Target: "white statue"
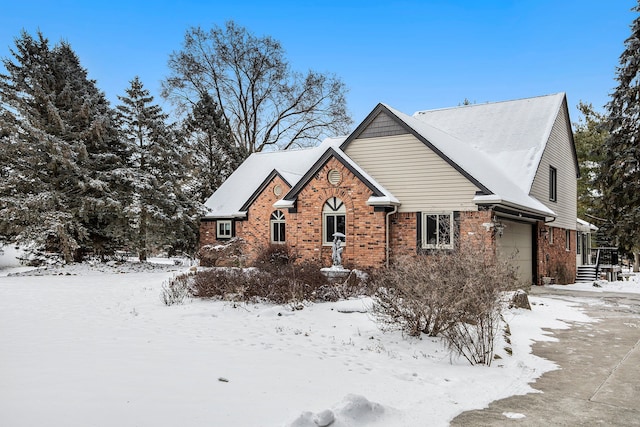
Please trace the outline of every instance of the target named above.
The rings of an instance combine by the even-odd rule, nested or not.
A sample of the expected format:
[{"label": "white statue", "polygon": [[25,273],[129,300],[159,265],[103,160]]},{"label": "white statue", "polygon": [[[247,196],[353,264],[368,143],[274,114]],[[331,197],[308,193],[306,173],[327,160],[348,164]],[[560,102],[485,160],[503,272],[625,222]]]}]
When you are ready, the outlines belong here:
[{"label": "white statue", "polygon": [[341,254],[343,250],[342,245],[342,238],[347,237],[342,233],[337,232],[333,234],[334,238],[332,248],[332,265],[335,267],[342,267],[341,258]]}]

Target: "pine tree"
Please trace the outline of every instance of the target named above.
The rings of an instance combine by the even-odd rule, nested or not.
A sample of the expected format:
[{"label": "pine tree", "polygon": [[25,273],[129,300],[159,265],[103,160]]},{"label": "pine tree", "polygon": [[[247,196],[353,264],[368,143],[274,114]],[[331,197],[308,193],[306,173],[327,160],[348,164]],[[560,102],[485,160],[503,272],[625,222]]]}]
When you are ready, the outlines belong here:
[{"label": "pine tree", "polygon": [[9,239],[62,253],[66,261],[79,260],[84,252],[93,250],[95,242],[109,240],[104,231],[116,207],[109,200],[108,170],[118,164],[118,155],[112,152],[118,142],[117,131],[112,120],[113,115],[104,96],[88,78],[77,57],[69,45],[64,42],[50,49],[48,40],[40,32],[35,39],[24,31],[11,52],[13,58],[2,59],[8,74],[0,76],[0,98],[3,120],[15,124],[10,135],[3,138],[3,148],[12,155],[4,168],[10,170],[7,180],[0,184],[0,233]]},{"label": "pine tree", "polygon": [[580,177],[578,181],[578,217],[599,224],[603,216],[602,207],[602,191],[599,175],[602,161],[602,147],[608,136],[607,119],[604,115],[595,111],[592,105],[581,102],[577,106],[582,115],[578,123],[574,123],[574,138],[580,170]]},{"label": "pine tree", "polygon": [[[621,56],[616,78],[618,85],[611,96],[611,100],[607,105],[610,135],[604,146],[603,153],[604,159],[602,169],[603,189],[603,203],[610,223],[607,228],[612,235],[618,238],[621,248],[637,254],[640,249],[640,178],[640,17],[636,17],[632,24],[631,36],[625,40],[625,48]],[[640,2],[632,9],[636,12],[640,12]]]},{"label": "pine tree", "polygon": [[193,179],[193,195],[203,203],[246,158],[248,154],[244,148],[236,145],[231,130],[222,113],[213,99],[206,93],[194,106],[184,124],[184,128],[188,138],[190,149],[190,167]]},{"label": "pine tree", "polygon": [[174,127],[166,124],[167,115],[163,113],[161,107],[153,102],[153,98],[145,88],[139,78],[135,76],[126,92],[126,96],[118,96],[122,104],[117,106],[120,125],[128,144],[126,178],[128,185],[128,199],[126,211],[131,229],[129,244],[137,251],[140,261],[145,261],[151,250],[166,249],[171,251],[195,246],[196,234],[195,218],[198,204],[186,195],[183,188],[186,178],[185,159],[181,134]]}]

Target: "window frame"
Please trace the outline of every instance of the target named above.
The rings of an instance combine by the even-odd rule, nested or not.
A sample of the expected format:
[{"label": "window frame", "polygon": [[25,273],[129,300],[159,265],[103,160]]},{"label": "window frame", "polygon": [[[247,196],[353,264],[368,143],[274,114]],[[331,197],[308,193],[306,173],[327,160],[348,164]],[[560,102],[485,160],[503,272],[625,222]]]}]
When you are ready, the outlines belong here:
[{"label": "window frame", "polygon": [[[231,239],[233,236],[233,220],[216,220],[216,235],[217,239]],[[223,231],[221,230],[221,226],[225,226]]]},{"label": "window frame", "polygon": [[549,166],[549,200],[553,202],[558,202],[558,195],[557,191],[558,183],[558,177],[557,170],[554,166]]},{"label": "window frame", "polygon": [[[449,250],[454,250],[454,212],[423,212],[421,220],[422,221],[421,230],[422,249]],[[436,244],[428,243],[428,217],[432,217],[436,216]],[[440,225],[441,217],[446,217],[449,222],[449,228],[448,233],[449,239],[448,243],[441,243],[440,240],[444,233],[440,229]]]},{"label": "window frame", "polygon": [[552,245],[554,244],[554,227],[550,226],[549,229],[549,244]]},{"label": "window frame", "polygon": [[567,251],[571,251],[571,230],[567,229],[565,231],[565,250]]},{"label": "window frame", "polygon": [[[333,229],[331,232],[331,236],[336,232],[340,232],[346,235],[346,208],[343,201],[336,197],[331,197],[323,203],[322,214],[322,246],[331,246],[333,243],[333,237],[329,240],[327,239],[328,225],[328,219],[329,217],[333,218]],[[339,218],[342,218],[342,223],[344,230],[340,231],[338,224],[340,223]],[[344,246],[346,245],[345,241],[343,238],[341,245]]]},{"label": "window frame", "polygon": [[[284,213],[280,210],[276,210],[271,213],[270,220],[270,242],[273,244],[286,244],[286,219]],[[279,240],[274,239],[276,230],[277,228]]]}]

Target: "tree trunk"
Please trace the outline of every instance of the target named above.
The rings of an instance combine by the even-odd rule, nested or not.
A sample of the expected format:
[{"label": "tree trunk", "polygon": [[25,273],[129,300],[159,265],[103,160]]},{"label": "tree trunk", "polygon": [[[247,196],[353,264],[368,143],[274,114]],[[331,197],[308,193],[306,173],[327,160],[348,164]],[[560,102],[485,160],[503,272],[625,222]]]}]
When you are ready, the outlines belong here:
[{"label": "tree trunk", "polygon": [[634,259],[633,268],[633,272],[640,272],[640,252],[634,252]]},{"label": "tree trunk", "polygon": [[140,262],[146,262],[147,260],[147,214],[146,207],[143,206],[140,213],[139,236],[138,248]]}]

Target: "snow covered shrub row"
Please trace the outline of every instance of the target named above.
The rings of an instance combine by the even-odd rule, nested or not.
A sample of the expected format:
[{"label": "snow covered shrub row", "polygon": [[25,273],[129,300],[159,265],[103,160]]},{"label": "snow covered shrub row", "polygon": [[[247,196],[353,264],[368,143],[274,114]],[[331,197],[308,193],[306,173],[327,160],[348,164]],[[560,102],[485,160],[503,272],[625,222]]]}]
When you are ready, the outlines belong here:
[{"label": "snow covered shrub row", "polygon": [[352,286],[348,284],[338,285],[333,285],[328,282],[326,277],[320,273],[321,266],[315,263],[306,262],[281,265],[277,268],[272,267],[243,269],[237,268],[217,268],[198,272],[193,278],[191,288],[193,297],[204,298],[212,298],[245,302],[261,300],[278,304],[295,303],[306,301],[336,301],[349,295],[353,291],[360,290],[359,286]]},{"label": "snow covered shrub row", "polygon": [[436,251],[429,254],[400,260],[391,268],[378,272],[374,279],[374,316],[383,329],[399,329],[411,336],[429,335],[442,337],[450,351],[466,358],[470,363],[490,365],[494,354],[494,341],[500,325],[500,316],[502,309],[502,296],[504,291],[511,290],[516,286],[516,271],[506,262],[497,260],[480,243],[472,247],[459,247],[455,250]]},{"label": "snow covered shrub row", "polygon": [[244,269],[240,268],[216,268],[198,271],[192,279],[189,289],[192,295],[199,298],[212,298],[245,302],[261,300],[278,304],[295,303],[306,301],[334,301],[351,296],[367,293],[361,277],[354,274],[352,278],[343,284],[330,284],[326,277],[320,271],[322,266],[317,262],[297,260],[295,256],[286,245],[271,245],[261,249],[256,258],[253,267]]}]

